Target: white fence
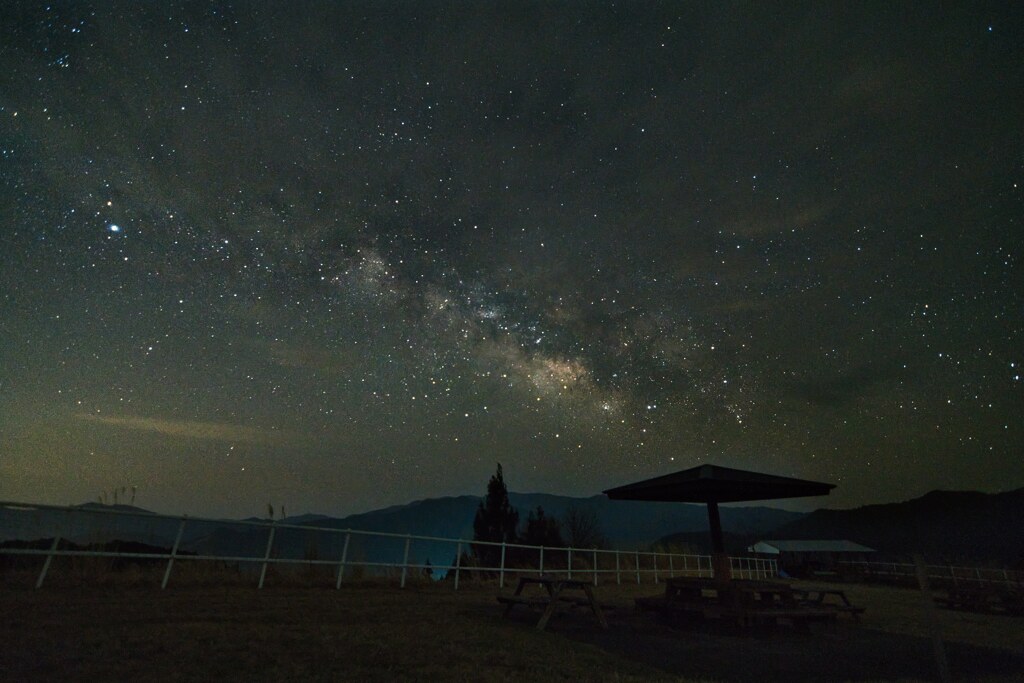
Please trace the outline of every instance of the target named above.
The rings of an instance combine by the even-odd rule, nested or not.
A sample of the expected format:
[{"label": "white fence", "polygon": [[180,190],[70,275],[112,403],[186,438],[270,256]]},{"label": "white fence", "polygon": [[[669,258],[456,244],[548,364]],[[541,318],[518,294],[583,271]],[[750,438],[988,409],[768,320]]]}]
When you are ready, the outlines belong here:
[{"label": "white fence", "polygon": [[[218,561],[224,563],[253,564],[259,567],[258,587],[263,588],[269,566],[292,565],[308,567],[327,566],[336,572],[335,587],[339,589],[349,569],[400,571],[400,584],[404,589],[411,570],[422,573],[442,570],[450,574],[456,591],[464,573],[496,575],[503,588],[506,574],[545,573],[565,574],[569,578],[591,578],[596,586],[601,575],[622,584],[623,578],[641,583],[644,577],[658,580],[679,575],[712,576],[711,556],[666,552],[546,547],[512,543],[494,543],[469,540],[257,520],[224,520],[184,516],[179,517],[114,509],[102,506],[72,507],[0,502],[0,531],[41,539],[52,539],[47,547],[32,547],[27,538],[0,546],[0,556],[36,556],[44,559],[34,586],[42,587],[55,557],[117,558],[128,560],[166,561],[160,587],[166,589],[176,562]],[[248,538],[266,532],[258,554],[238,554],[184,549],[188,525],[205,527],[192,546],[200,548],[226,529],[244,529]],[[277,551],[283,533],[326,535],[332,539],[331,548],[341,548],[331,559],[321,558],[319,550],[302,557],[282,557]],[[731,557],[732,575],[738,578],[770,578],[778,575],[777,563],[770,559]],[[409,553],[414,543],[454,551],[452,563],[438,565],[413,559]],[[378,556],[394,555],[400,549],[401,561],[357,557],[351,547],[361,539],[378,539],[398,547],[378,549]],[[108,548],[114,541],[135,541],[139,545],[151,545],[138,553]],[[95,518],[83,524],[82,516],[95,516],[116,522],[96,531]],[[494,556],[495,563],[481,567],[476,560],[480,555]],[[83,547],[69,538],[85,534],[93,539]],[[4,515],[16,521],[4,528]],[[165,532],[177,529],[171,534],[154,531],[161,525]]]},{"label": "white fence", "polygon": [[[947,565],[927,564],[926,571],[929,582],[934,587],[996,585],[1020,588],[1024,585],[1024,572],[1000,568],[970,567]],[[888,562],[845,561],[838,563],[845,574],[861,580],[913,585],[917,585],[915,564],[906,562]]]}]

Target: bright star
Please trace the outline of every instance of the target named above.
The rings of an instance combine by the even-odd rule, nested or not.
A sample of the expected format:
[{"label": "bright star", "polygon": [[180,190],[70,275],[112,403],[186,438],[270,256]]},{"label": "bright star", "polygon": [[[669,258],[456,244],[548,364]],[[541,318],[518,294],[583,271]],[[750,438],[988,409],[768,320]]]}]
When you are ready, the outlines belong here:
[{"label": "bright star", "polygon": [[111,232],[119,232],[121,231],[121,227],[119,225],[115,224],[110,224],[107,229]]}]

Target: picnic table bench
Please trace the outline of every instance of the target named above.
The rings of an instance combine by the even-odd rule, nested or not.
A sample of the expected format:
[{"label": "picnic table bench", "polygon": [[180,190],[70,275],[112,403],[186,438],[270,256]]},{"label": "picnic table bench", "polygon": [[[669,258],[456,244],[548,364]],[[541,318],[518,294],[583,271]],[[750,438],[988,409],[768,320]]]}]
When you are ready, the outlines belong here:
[{"label": "picnic table bench", "polygon": [[707,578],[680,577],[667,580],[664,595],[636,599],[636,608],[655,611],[670,617],[695,617],[731,621],[743,628],[763,624],[791,623],[796,630],[808,630],[810,622],[833,622],[840,611],[830,606],[804,604],[797,600],[797,595],[789,584],[771,581],[734,580],[725,582]]},{"label": "picnic table bench", "polygon": [[[498,595],[496,600],[506,606],[503,616],[507,616],[516,606],[521,605],[537,609],[543,609],[542,615],[537,624],[537,629],[543,631],[551,618],[559,608],[589,607],[599,624],[606,630],[608,625],[602,610],[594,595],[591,585],[586,581],[544,576],[524,576],[519,578],[517,587],[512,595]],[[525,588],[533,585],[544,587],[544,592],[531,595],[522,595]]]}]

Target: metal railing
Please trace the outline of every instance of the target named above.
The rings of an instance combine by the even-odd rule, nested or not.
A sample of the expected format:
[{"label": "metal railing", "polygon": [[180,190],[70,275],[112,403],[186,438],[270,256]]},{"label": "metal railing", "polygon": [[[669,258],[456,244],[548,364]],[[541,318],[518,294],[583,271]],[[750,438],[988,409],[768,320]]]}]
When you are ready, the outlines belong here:
[{"label": "metal railing", "polygon": [[[927,564],[926,571],[929,583],[936,587],[983,585],[1000,585],[1019,588],[1024,587],[1024,572],[1000,568],[968,567],[949,565]],[[912,585],[917,585],[915,564],[907,562],[840,561],[839,565],[850,576],[869,581],[876,581]]]},{"label": "metal railing", "polygon": [[[176,562],[215,562],[258,565],[259,569],[258,588],[263,588],[269,567],[283,565],[310,567],[323,566],[336,570],[335,587],[339,589],[348,571],[358,568],[400,572],[399,586],[405,587],[411,570],[423,573],[445,570],[457,591],[463,575],[497,577],[500,588],[504,586],[506,575],[561,573],[570,578],[591,578],[596,586],[600,576],[611,577],[619,584],[625,579],[640,584],[645,576],[655,581],[676,576],[713,576],[711,556],[669,552],[538,546],[516,543],[479,541],[449,538],[258,520],[229,520],[184,516],[173,516],[92,506],[82,507],[0,502],[0,514],[41,515],[54,512],[59,519],[37,525],[35,538],[51,539],[48,547],[28,547],[27,539],[0,548],[0,555],[43,557],[43,563],[34,585],[42,588],[55,558],[115,558],[125,560],[166,561],[160,587],[166,589]],[[95,537],[85,548],[68,539],[74,516],[99,515],[118,520],[132,519],[176,528],[168,551],[169,534],[161,538],[155,551],[128,552],[106,549],[111,543],[136,540],[114,536],[140,537],[139,531],[122,526],[121,531],[108,531],[106,540]],[[208,537],[229,528],[242,528],[254,533],[265,532],[265,544],[259,554],[245,555],[186,550],[185,533],[189,525],[213,525]],[[281,534],[290,531],[305,534],[326,534],[340,542],[340,551],[331,559],[322,559],[319,552],[299,558],[278,556]],[[402,561],[367,560],[353,556],[353,540],[373,538],[400,544]],[[732,557],[731,566],[733,577],[749,579],[777,577],[778,569],[775,559]],[[439,565],[409,559],[413,542],[454,547],[454,561]],[[498,556],[496,563],[482,566],[477,562],[480,555]],[[50,532],[40,536],[38,529],[48,527]],[[62,543],[78,548],[61,548]]]}]

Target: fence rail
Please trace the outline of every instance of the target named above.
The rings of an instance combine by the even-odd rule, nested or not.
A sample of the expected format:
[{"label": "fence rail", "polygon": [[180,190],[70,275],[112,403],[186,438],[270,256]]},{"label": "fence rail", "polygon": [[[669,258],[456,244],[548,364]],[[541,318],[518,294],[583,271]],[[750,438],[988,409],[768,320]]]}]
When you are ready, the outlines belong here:
[{"label": "fence rail", "polygon": [[[1015,570],[998,568],[968,567],[932,564],[925,567],[929,582],[932,586],[941,588],[963,586],[1002,585],[1019,588],[1024,587],[1024,572]],[[915,564],[907,562],[842,561],[838,563],[847,575],[861,580],[917,585]]]},{"label": "fence rail", "polygon": [[[503,588],[506,574],[559,573],[571,578],[591,577],[595,586],[601,577],[640,582],[647,577],[656,583],[662,578],[680,575],[713,576],[711,556],[653,551],[536,546],[516,543],[500,543],[451,538],[257,520],[229,520],[183,516],[173,516],[100,507],[64,507],[48,505],[0,502],[0,514],[48,515],[57,517],[37,526],[36,539],[52,539],[48,547],[29,547],[25,540],[0,547],[0,555],[38,557],[44,559],[34,586],[42,588],[55,558],[114,558],[128,560],[166,561],[160,588],[166,588],[176,563],[215,561],[259,566],[258,589],[264,586],[269,566],[331,567],[336,571],[335,586],[339,589],[347,573],[357,569],[400,571],[400,586],[405,587],[411,571],[426,572],[445,571],[452,579],[456,591],[463,576],[495,575]],[[86,515],[102,515],[107,519],[165,525],[174,529],[172,544],[169,535],[161,538],[157,545],[171,548],[163,552],[152,552],[153,547],[137,552],[104,549],[109,543],[134,541],[115,535],[147,537],[123,524],[121,531],[107,531],[109,538],[75,549],[60,546],[71,545],[69,530]],[[260,554],[226,554],[185,550],[184,538],[188,525],[212,525],[217,532],[234,527],[267,534]],[[305,534],[325,534],[341,541],[339,553],[329,560],[314,554],[299,558],[275,556],[281,544],[281,534],[288,531]],[[400,544],[402,561],[369,560],[352,556],[353,539],[383,539]],[[733,556],[730,561],[733,575],[739,578],[770,578],[778,575],[776,560]],[[431,564],[410,558],[412,543],[427,543],[454,548],[454,560],[447,564]],[[498,562],[482,565],[477,562],[476,554],[498,555]],[[39,536],[39,528],[48,528],[49,533]]]}]

